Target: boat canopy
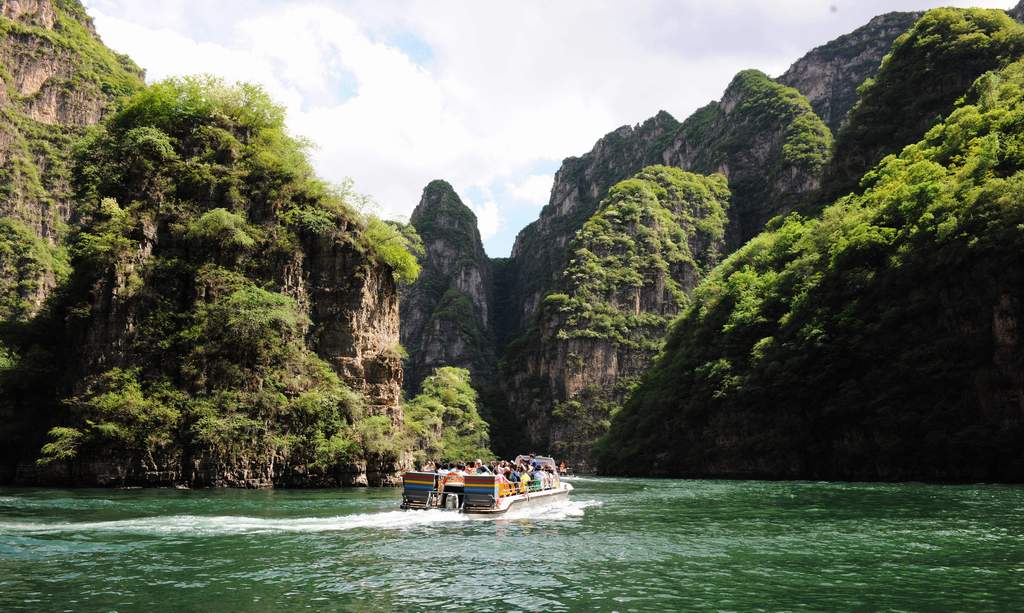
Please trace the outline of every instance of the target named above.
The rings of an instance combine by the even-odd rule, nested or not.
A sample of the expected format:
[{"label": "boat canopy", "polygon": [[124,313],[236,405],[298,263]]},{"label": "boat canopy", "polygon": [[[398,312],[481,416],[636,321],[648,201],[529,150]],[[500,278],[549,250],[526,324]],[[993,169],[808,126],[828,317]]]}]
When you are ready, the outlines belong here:
[{"label": "boat canopy", "polygon": [[554,459],[550,457],[536,456],[532,458],[527,455],[520,455],[515,458],[515,463],[517,464],[521,462],[529,464],[531,461],[535,461],[541,464],[541,466],[549,466],[557,470],[557,466]]}]

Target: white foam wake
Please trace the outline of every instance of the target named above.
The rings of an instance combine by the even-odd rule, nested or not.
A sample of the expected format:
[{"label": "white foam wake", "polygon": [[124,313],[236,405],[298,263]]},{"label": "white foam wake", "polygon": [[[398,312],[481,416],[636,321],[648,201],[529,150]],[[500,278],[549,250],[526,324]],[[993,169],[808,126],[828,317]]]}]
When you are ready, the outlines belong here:
[{"label": "white foam wake", "polygon": [[[94,522],[40,522],[24,521],[0,522],[0,534],[32,534],[102,532],[142,534],[218,535],[268,533],[312,533],[342,531],[356,529],[400,530],[429,525],[458,523],[469,520],[473,517],[449,511],[428,510],[424,511],[395,511],[327,517],[281,518],[264,518],[240,516],[214,516],[174,515]],[[533,519],[556,520],[583,516],[584,508],[601,504],[595,501],[568,501],[560,504],[510,511],[504,515],[487,519]]]},{"label": "white foam wake", "polygon": [[518,509],[514,507],[505,514],[493,517],[495,519],[518,520],[524,519],[557,520],[582,517],[586,508],[602,506],[602,502],[591,500],[564,500],[560,502],[548,505]]},{"label": "white foam wake", "polygon": [[403,529],[432,524],[465,521],[466,517],[460,514],[435,510],[417,512],[397,511],[329,517],[278,518],[264,518],[240,516],[207,516],[185,515],[163,516],[95,522],[0,522],[0,534],[21,533],[87,532],[93,531],[151,534],[224,534],[286,532],[302,532],[306,533],[340,531],[362,528],[379,529]]}]

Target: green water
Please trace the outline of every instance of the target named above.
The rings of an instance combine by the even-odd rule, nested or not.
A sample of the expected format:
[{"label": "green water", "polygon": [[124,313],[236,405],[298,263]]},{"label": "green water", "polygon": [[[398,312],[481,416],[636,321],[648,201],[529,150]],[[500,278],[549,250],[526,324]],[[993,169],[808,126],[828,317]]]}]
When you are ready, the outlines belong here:
[{"label": "green water", "polygon": [[505,519],[473,519],[437,512],[397,512],[397,490],[298,491],[50,490],[0,489],[0,610],[222,611],[227,610],[584,610],[1019,610],[1024,607],[1024,487],[579,479],[570,503]]}]

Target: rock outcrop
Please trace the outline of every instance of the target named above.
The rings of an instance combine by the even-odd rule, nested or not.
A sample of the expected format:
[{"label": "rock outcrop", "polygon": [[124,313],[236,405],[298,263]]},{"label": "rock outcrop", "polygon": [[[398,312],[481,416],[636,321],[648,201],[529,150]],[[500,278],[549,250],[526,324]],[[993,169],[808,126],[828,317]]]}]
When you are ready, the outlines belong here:
[{"label": "rock outcrop", "polygon": [[422,239],[425,252],[422,259],[423,267],[417,281],[402,291],[401,308],[401,340],[409,355],[405,369],[406,386],[411,395],[418,391],[421,381],[438,367],[453,366],[469,369],[475,388],[493,384],[496,368],[496,349],[492,326],[493,310],[493,287],[491,265],[482,245],[475,215],[460,199],[449,183],[437,179],[425,187],[420,201],[409,221]]},{"label": "rock outcrop", "polygon": [[908,30],[923,13],[917,12],[892,12],[875,17],[862,27],[814,49],[795,62],[777,81],[800,91],[809,101],[816,114],[827,124],[833,134],[837,134],[845,122],[847,114],[858,100],[857,88],[867,79],[875,74],[883,58],[890,50],[895,39]]},{"label": "rock outcrop", "polygon": [[542,209],[539,219],[526,227],[518,234],[511,253],[513,282],[509,289],[515,303],[497,323],[500,332],[512,337],[529,327],[545,294],[559,285],[565,265],[568,246],[574,235],[597,209],[599,203],[612,185],[631,176],[647,165],[662,163],[662,152],[680,125],[668,112],[661,112],[637,126],[624,126],[600,138],[590,152],[582,156],[566,158],[555,176],[549,203]]},{"label": "rock outcrop", "polygon": [[[399,342],[398,282],[416,268],[397,228],[359,214],[315,177],[298,143],[285,134],[283,111],[252,85],[230,86],[211,78],[163,81],[128,98],[80,143],[79,156],[62,158],[74,197],[71,270],[42,313],[3,327],[0,348],[0,479],[26,484],[231,486],[236,487],[395,484],[397,471],[409,462],[401,405],[402,369]],[[28,244],[30,249],[0,250],[0,257],[45,259],[49,244],[18,218],[0,219],[0,237]]]},{"label": "rock outcrop", "polygon": [[822,173],[830,153],[832,138],[829,130],[798,91],[775,82],[759,71],[747,70],[736,75],[719,101],[710,103],[685,120],[662,156],[664,164],[703,174],[720,173],[727,177],[732,195],[727,233],[727,251],[733,251],[762,230],[770,218],[796,210],[819,186]]},{"label": "rock outcrop", "polygon": [[1008,15],[1014,19],[1019,22],[1024,22],[1024,0],[1012,8],[1007,11]]},{"label": "rock outcrop", "polygon": [[[61,242],[73,214],[68,173],[68,154],[84,127],[96,123],[115,100],[142,87],[143,73],[131,60],[107,49],[100,41],[84,8],[75,0],[0,0],[0,80],[0,214],[11,229],[0,240],[0,317],[24,319],[35,314],[65,271]],[[11,253],[24,254],[20,262]]]},{"label": "rock outcrop", "polygon": [[605,432],[612,414],[636,378],[656,355],[669,323],[685,304],[689,293],[722,256],[729,194],[724,176],[704,177],[664,166],[652,166],[615,185],[570,244],[570,260],[563,277],[564,292],[549,294],[544,300],[534,328],[506,352],[503,374],[504,391],[510,405],[524,425],[530,447],[547,450],[583,469],[588,468],[592,443]]}]

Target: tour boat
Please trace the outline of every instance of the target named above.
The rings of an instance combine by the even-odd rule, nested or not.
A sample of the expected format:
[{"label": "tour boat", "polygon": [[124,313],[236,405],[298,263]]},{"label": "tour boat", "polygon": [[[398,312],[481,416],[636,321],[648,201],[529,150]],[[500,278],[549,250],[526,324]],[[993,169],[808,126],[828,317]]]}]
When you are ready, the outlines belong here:
[{"label": "tour boat", "polygon": [[[523,483],[511,483],[494,475],[484,474],[443,476],[433,472],[413,472],[403,473],[403,492],[401,508],[406,510],[423,509],[441,509],[468,514],[499,515],[511,510],[544,505],[565,501],[574,487],[570,484],[561,482],[556,471],[551,482],[545,485],[531,480],[529,488]],[[534,458],[543,462],[550,458]]]}]

